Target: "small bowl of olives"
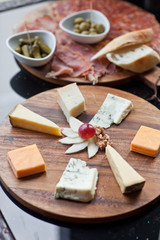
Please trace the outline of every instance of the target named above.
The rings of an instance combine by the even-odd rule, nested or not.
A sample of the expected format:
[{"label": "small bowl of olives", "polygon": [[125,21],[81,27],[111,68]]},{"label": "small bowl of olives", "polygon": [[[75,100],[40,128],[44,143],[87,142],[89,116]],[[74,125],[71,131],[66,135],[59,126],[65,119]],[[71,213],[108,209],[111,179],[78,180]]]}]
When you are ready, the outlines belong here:
[{"label": "small bowl of olives", "polygon": [[65,32],[74,40],[81,43],[86,44],[93,44],[97,43],[105,38],[105,37],[108,33],[110,29],[110,24],[106,16],[100,12],[96,10],[82,10],[84,11],[77,12],[70,15],[60,21],[59,25],[61,29]]},{"label": "small bowl of olives", "polygon": [[56,39],[53,33],[43,30],[31,30],[33,31],[28,31],[15,34],[10,37],[6,40],[6,44],[9,49],[17,60],[22,63],[32,67],[38,67],[42,66],[46,64],[52,59],[56,46]]}]

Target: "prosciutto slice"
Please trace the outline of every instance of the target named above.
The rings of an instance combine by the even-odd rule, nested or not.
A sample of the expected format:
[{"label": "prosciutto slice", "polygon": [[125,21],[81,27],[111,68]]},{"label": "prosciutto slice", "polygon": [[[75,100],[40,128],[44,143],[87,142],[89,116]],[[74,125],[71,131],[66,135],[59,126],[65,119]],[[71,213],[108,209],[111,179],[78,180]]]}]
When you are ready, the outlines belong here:
[{"label": "prosciutto slice", "polygon": [[73,73],[73,69],[67,66],[66,65],[63,61],[61,61],[58,57],[54,56],[53,58],[52,65],[52,71],[51,71],[48,73],[47,73],[46,77],[49,78],[56,78],[58,76],[71,76]]}]

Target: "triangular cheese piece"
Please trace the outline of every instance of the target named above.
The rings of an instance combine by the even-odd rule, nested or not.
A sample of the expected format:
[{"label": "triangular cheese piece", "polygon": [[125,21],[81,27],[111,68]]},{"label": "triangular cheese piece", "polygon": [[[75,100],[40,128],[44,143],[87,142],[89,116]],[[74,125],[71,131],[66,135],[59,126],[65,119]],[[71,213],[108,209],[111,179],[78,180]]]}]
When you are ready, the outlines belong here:
[{"label": "triangular cheese piece", "polygon": [[19,103],[9,115],[10,120],[11,124],[15,127],[24,128],[22,129],[27,129],[35,131],[42,132],[54,135],[61,136],[62,136],[60,128],[53,122],[44,117],[43,117],[38,114],[33,112],[22,105],[20,104]]},{"label": "triangular cheese piece", "polygon": [[109,145],[107,145],[106,150],[106,155],[108,159],[110,165],[114,175],[118,183],[122,193],[129,193],[138,190],[142,189],[143,185],[144,187],[145,179],[134,170],[122,157],[114,148]]}]

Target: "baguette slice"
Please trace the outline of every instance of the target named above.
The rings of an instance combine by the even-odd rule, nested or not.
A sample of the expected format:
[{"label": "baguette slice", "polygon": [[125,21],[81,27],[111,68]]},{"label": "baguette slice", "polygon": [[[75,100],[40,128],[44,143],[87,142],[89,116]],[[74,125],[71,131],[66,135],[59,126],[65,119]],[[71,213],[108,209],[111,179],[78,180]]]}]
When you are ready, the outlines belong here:
[{"label": "baguette slice", "polygon": [[129,46],[140,44],[144,44],[152,41],[154,34],[152,29],[150,28],[146,28],[148,29],[139,30],[130,32],[122,35],[116,38],[111,41],[103,48],[90,59],[93,60],[94,60],[110,52],[112,52],[119,49]]},{"label": "baguette slice", "polygon": [[111,53],[108,53],[106,56],[108,60],[118,66],[136,73],[142,73],[152,68],[157,65],[160,61],[160,57],[158,53],[156,52],[151,48],[146,45],[134,45],[136,46],[131,46],[120,49]]}]

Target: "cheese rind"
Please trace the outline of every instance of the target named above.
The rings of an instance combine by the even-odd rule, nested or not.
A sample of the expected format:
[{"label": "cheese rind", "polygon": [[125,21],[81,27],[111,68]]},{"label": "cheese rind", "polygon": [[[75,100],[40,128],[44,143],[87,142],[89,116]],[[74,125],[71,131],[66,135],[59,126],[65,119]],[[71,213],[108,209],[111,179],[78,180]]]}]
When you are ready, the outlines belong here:
[{"label": "cheese rind", "polygon": [[20,104],[19,103],[9,115],[10,121],[12,125],[12,126],[30,130],[46,133],[58,136],[62,136],[60,128],[53,122],[44,117],[43,117],[36,113],[32,111]]},{"label": "cheese rind", "polygon": [[143,126],[141,126],[137,132],[134,138],[131,143],[131,151],[132,151],[149,156],[154,157],[157,155],[160,147],[160,131],[149,127]]},{"label": "cheese rind", "polygon": [[130,166],[115,149],[109,145],[107,145],[106,150],[106,155],[110,165],[113,173],[118,183],[122,193],[126,194],[128,193],[142,189],[145,183],[145,179]]},{"label": "cheese rind", "polygon": [[66,117],[67,121],[69,121],[69,117],[71,116],[76,117],[82,113],[82,112],[86,110],[85,101],[85,100],[81,92],[76,83],[75,83],[65,86],[58,89],[58,103],[61,108],[63,112]]},{"label": "cheese rind", "polygon": [[90,124],[92,124],[94,126],[99,126],[105,128],[109,128],[113,123],[118,124],[120,124],[123,119],[127,116],[133,107],[133,105],[131,101],[126,99],[109,93],[106,98],[102,105],[98,111],[92,119],[91,118]]},{"label": "cheese rind", "polygon": [[96,168],[91,169],[86,166],[86,162],[79,159],[71,158],[68,164],[59,181],[56,186],[55,193],[55,198],[62,198],[76,201],[87,202],[91,201],[94,197],[98,178],[98,172]]},{"label": "cheese rind", "polygon": [[34,145],[31,145],[13,150],[8,152],[8,160],[11,167],[14,173],[17,178],[20,178],[28,176],[46,171],[46,168],[45,163],[35,143]]}]

